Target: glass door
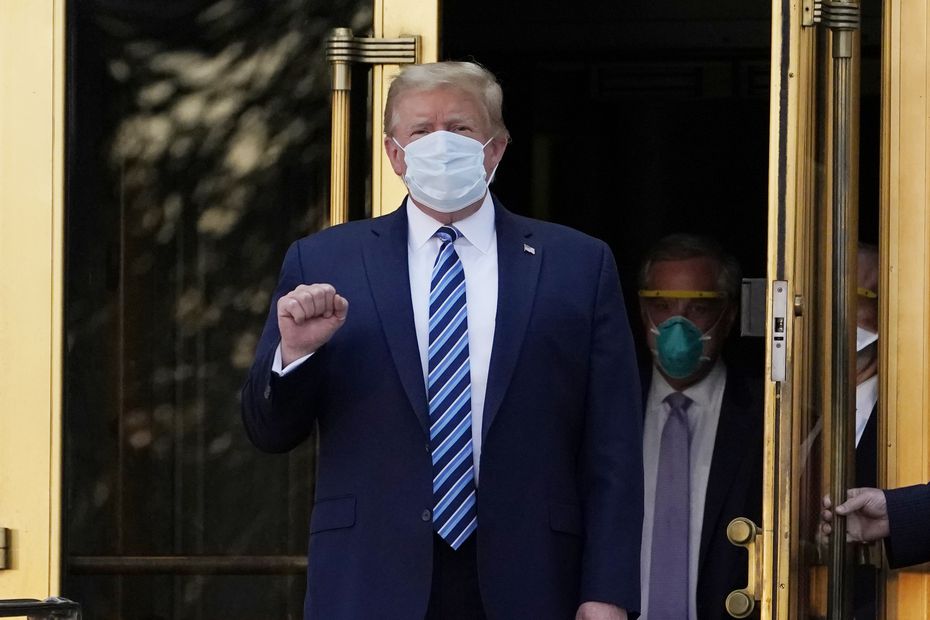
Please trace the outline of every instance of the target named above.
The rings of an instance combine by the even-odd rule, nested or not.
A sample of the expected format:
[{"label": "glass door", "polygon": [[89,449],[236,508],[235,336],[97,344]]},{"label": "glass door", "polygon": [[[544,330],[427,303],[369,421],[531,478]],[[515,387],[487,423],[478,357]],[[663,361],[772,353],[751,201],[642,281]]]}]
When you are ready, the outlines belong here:
[{"label": "glass door", "polygon": [[847,21],[845,14],[835,18],[834,28],[814,25],[810,8],[776,1],[773,5],[772,81],[769,186],[769,255],[768,384],[766,412],[766,470],[763,527],[762,618],[845,618],[851,615],[852,552],[839,532],[828,544],[818,536],[820,499],[825,493],[842,497],[853,480],[850,411],[854,412],[854,359],[856,255],[858,236],[858,153],[860,49],[858,13]]},{"label": "glass door", "polygon": [[[365,33],[373,22],[372,4],[366,0],[329,3],[177,0],[161,3],[92,0],[68,3],[67,214],[64,230],[63,458],[62,592],[83,605],[86,618],[297,618],[302,616],[309,514],[314,490],[314,446],[311,442],[285,455],[263,455],[247,440],[240,417],[239,396],[286,248],[294,239],[326,226],[329,202],[330,68],[325,59],[326,38],[333,27],[348,24]],[[364,121],[354,143],[367,144]]]}]

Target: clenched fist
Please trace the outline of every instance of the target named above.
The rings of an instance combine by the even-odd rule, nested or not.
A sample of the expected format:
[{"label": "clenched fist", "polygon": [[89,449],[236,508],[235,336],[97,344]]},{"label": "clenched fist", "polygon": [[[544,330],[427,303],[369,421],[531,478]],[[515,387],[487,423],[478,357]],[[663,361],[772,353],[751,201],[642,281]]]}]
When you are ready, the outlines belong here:
[{"label": "clenched fist", "polygon": [[277,317],[281,340],[282,363],[285,367],[292,362],[317,350],[327,342],[344,323],[347,315],[348,301],[337,293],[334,287],[329,284],[316,283],[309,285],[301,285],[279,299],[277,303]]}]

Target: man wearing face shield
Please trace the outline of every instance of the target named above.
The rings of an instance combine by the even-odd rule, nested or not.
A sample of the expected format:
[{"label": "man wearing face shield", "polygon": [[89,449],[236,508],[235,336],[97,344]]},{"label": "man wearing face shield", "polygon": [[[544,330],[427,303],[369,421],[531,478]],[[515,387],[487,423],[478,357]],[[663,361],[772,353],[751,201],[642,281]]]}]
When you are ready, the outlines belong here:
[{"label": "man wearing face shield", "polygon": [[[848,490],[845,501],[835,507],[829,495],[823,498],[820,527],[823,535],[831,535],[834,512],[846,517],[846,541],[868,543],[883,540],[889,567],[895,569],[930,562],[930,483],[883,490],[875,487],[877,447],[876,437],[877,389],[877,351],[878,281],[879,259],[876,246],[860,244],[858,254],[857,343],[856,458],[856,487]],[[875,602],[877,570],[870,566],[857,566],[854,594],[856,620],[877,617]]]},{"label": "man wearing face shield", "polygon": [[647,393],[644,432],[645,513],[642,548],[643,619],[729,619],[725,606],[727,594],[747,584],[746,553],[728,541],[725,528],[734,517],[744,516],[757,522],[761,515],[763,402],[760,387],[747,379],[740,368],[729,368],[720,357],[737,315],[741,280],[739,264],[711,238],[677,233],[661,239],[649,252],[640,269],[639,292],[641,321],[653,361]]},{"label": "man wearing face shield", "polygon": [[409,191],[399,209],[383,217],[336,226],[294,242],[286,256],[270,312],[242,398],[244,423],[252,441],[264,451],[286,452],[316,432],[319,447],[310,538],[305,618],[317,619],[477,620],[487,618],[550,620],[619,620],[636,616],[639,606],[639,549],[642,521],[641,391],[633,341],[612,252],[605,243],[571,229],[511,214],[488,189],[510,139],[501,115],[502,91],[493,75],[475,63],[443,62],[406,67],[391,84],[386,104],[384,147],[390,163]]}]

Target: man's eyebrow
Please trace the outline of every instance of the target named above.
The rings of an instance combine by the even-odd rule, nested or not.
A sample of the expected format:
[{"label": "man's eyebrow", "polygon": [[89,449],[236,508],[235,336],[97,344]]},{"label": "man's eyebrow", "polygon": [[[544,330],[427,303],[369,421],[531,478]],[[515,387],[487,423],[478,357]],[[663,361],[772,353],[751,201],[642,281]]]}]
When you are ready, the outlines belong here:
[{"label": "man's eyebrow", "polygon": [[411,130],[419,129],[428,127],[431,123],[430,119],[424,117],[420,119],[415,119],[409,126]]},{"label": "man's eyebrow", "polygon": [[474,125],[476,121],[474,118],[466,114],[458,114],[456,115],[450,115],[445,119],[447,124],[454,123],[464,124],[469,125]]}]

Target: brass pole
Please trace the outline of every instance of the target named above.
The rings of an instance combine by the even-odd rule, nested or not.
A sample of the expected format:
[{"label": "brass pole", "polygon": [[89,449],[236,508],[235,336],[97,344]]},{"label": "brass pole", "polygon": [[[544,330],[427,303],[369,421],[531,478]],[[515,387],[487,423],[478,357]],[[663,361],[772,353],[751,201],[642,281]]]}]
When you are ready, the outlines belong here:
[{"label": "brass pole", "polygon": [[351,63],[373,65],[394,65],[415,63],[419,55],[420,37],[415,35],[389,38],[354,37],[350,28],[337,28],[332,31],[327,43],[327,57],[332,67],[332,127],[330,217],[329,225],[335,225],[348,221],[350,107],[351,75]]},{"label": "brass pole", "polygon": [[[836,504],[842,502],[853,480],[851,464],[854,457],[853,426],[850,422],[851,412],[855,411],[855,360],[854,351],[856,256],[858,222],[857,193],[853,143],[856,130],[854,92],[853,42],[854,32],[848,29],[833,29],[833,156],[832,229],[831,346],[832,358],[831,381],[831,424],[830,494]],[[847,548],[845,519],[837,518],[829,544],[828,617],[832,620],[844,620],[850,617],[852,555]]]},{"label": "brass pole", "polygon": [[[333,70],[332,77],[331,173],[330,194],[330,212],[329,225],[336,225],[348,221],[348,189],[351,69],[349,59],[335,58],[331,60]],[[339,42],[350,42],[354,39],[350,28],[336,28],[330,38],[330,43]]]}]

